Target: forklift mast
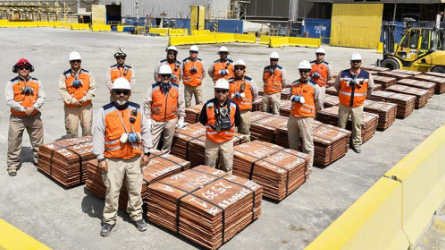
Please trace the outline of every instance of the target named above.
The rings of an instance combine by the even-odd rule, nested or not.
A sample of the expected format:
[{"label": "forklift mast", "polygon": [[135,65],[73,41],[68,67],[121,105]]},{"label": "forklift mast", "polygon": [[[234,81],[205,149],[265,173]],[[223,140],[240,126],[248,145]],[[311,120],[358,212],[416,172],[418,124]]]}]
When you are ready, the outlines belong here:
[{"label": "forklift mast", "polygon": [[394,35],[396,26],[393,22],[389,22],[384,24],[383,25],[383,53],[386,54],[393,54],[395,51],[394,45],[395,39]]}]

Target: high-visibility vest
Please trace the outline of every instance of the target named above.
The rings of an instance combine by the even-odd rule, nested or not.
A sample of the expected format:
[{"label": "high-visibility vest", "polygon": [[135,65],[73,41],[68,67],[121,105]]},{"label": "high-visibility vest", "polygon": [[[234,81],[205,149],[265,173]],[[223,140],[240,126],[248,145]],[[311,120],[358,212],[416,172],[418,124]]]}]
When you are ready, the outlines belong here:
[{"label": "high-visibility vest", "polygon": [[[217,59],[219,60],[214,61],[213,68],[213,82],[216,83],[216,81],[222,78],[229,80],[229,79],[234,77],[233,61],[229,59],[228,59],[225,61],[221,61],[221,59]],[[226,75],[220,75],[219,72],[221,70],[227,70],[229,73]]]},{"label": "high-visibility vest", "polygon": [[[252,109],[252,104],[253,94],[251,90],[252,78],[248,77],[249,76],[244,76],[244,79],[238,79],[238,80],[234,78],[229,79],[229,96],[239,107],[240,111],[248,110]],[[232,95],[238,92],[242,94],[241,88],[243,84],[245,85],[243,93],[245,94],[245,96],[241,98],[232,98]]]},{"label": "high-visibility vest", "polygon": [[[172,83],[176,83],[179,84],[181,80],[181,74],[180,76],[181,71],[180,66],[181,68],[180,62],[176,60],[176,61],[172,63],[168,62],[168,60],[166,59],[164,59],[160,61],[161,66],[162,65],[164,64],[170,66],[171,69],[174,76],[171,80]],[[156,80],[158,80],[157,78]]]},{"label": "high-visibility vest", "polygon": [[[368,85],[370,80],[369,77],[370,77],[369,72],[364,70],[360,70],[359,75],[355,76],[351,73],[349,69],[342,71],[338,77],[340,78],[340,82],[339,99],[341,104],[349,107],[353,107],[362,106],[367,96]],[[356,85],[352,87],[346,85],[354,78],[356,82],[361,84],[360,85]]]},{"label": "high-visibility vest", "polygon": [[205,104],[205,109],[207,114],[206,133],[206,137],[210,140],[216,143],[220,143],[232,140],[234,132],[235,125],[235,121],[236,105],[232,100],[228,100],[225,106],[229,108],[231,123],[231,130],[215,131],[216,120],[216,116],[215,107],[216,103],[210,101]]},{"label": "high-visibility vest", "polygon": [[125,78],[130,82],[131,82],[131,78],[133,74],[133,70],[131,66],[124,64],[124,66],[122,67],[118,67],[118,64],[115,64],[111,66],[110,67],[109,71],[110,70],[111,80],[112,84],[117,78],[123,77]]},{"label": "high-visibility vest", "polygon": [[[82,99],[86,94],[89,90],[90,86],[91,75],[90,74],[87,70],[81,69],[77,78],[79,80],[82,82],[82,86],[75,88],[72,84],[76,79],[76,77],[72,74],[72,70],[70,69],[63,73],[65,77],[65,82],[68,93],[73,97],[78,100]],[[83,103],[82,106],[84,106],[88,105],[92,103],[91,100],[90,100]],[[65,106],[72,107],[77,107],[73,104],[69,104],[65,103]]]},{"label": "high-visibility vest", "polygon": [[291,111],[291,115],[297,117],[315,117],[316,112],[315,99],[315,91],[316,83],[309,79],[307,82],[302,82],[299,80],[292,82],[291,89],[292,95],[296,95],[304,97],[305,103],[298,102],[292,101]]},{"label": "high-visibility vest", "polygon": [[161,122],[169,121],[177,118],[178,105],[179,91],[179,85],[171,82],[171,87],[167,95],[161,90],[161,85],[159,82],[152,85],[152,99],[151,110],[152,114],[151,118],[156,121]]},{"label": "high-visibility vest", "polygon": [[[40,83],[38,79],[33,77],[28,78],[27,82],[22,78],[18,76],[10,80],[11,84],[12,82],[12,86],[14,94],[14,100],[24,107],[26,108],[31,107],[35,104],[38,98],[39,85]],[[31,94],[26,94],[22,93],[22,91],[25,87],[29,87],[33,89],[33,93]],[[11,109],[11,113],[17,115],[22,116],[26,116],[25,112],[17,111],[13,109]],[[33,115],[40,111],[36,110],[38,109],[35,109],[32,114]]]},{"label": "high-visibility vest", "polygon": [[[328,75],[329,71],[328,63],[324,61],[318,62],[314,60],[314,61],[311,62],[311,65],[312,69],[310,73],[311,79],[315,82],[321,87],[326,86],[327,82]],[[316,71],[317,72],[320,74],[320,77],[313,77],[313,75]]]},{"label": "high-visibility vest", "polygon": [[[141,110],[139,105],[132,102],[128,102],[128,107],[124,110],[117,109],[114,103],[110,103],[104,106],[103,106],[105,117],[105,124],[106,128],[105,133],[105,148],[104,157],[109,158],[130,159],[143,153],[143,147],[141,142],[137,142],[133,144],[129,142],[123,144],[120,140],[122,134],[126,133],[125,128],[127,129],[128,133],[132,132],[136,133],[141,131]],[[134,118],[134,122],[129,119]]]},{"label": "high-visibility vest", "polygon": [[[187,58],[183,60],[183,77],[182,75],[183,84],[185,85],[194,87],[199,86],[202,84],[203,77],[203,73],[202,71],[203,67],[202,60],[198,58],[197,59],[193,61],[189,59],[191,58]],[[190,70],[193,68],[196,68],[196,72],[192,73]]]},{"label": "high-visibility vest", "polygon": [[272,68],[270,65],[264,68],[263,76],[264,88],[264,93],[268,94],[272,94],[281,93],[282,89],[282,83],[283,71],[282,67],[278,65]]}]

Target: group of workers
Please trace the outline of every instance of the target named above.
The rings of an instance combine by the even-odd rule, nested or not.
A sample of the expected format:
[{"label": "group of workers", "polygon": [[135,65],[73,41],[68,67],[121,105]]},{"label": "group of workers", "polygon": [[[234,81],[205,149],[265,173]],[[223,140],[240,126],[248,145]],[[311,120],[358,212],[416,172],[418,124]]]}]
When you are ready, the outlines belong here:
[{"label": "group of workers", "polygon": [[[191,106],[191,101],[194,95],[196,105],[203,103],[202,84],[206,71],[203,62],[198,56],[199,51],[198,46],[192,45],[189,51],[189,56],[181,62],[177,60],[178,50],[173,46],[168,47],[166,58],[160,61],[154,72],[155,83],[149,86],[142,106],[129,100],[136,82],[134,69],[125,63],[126,55],[120,48],[114,55],[117,63],[109,67],[106,84],[110,92],[110,102],[97,112],[94,127],[92,123],[93,113],[92,100],[95,96],[97,85],[91,73],[81,67],[82,59],[80,54],[74,50],[69,56],[70,69],[64,71],[60,78],[58,88],[64,102],[66,138],[77,138],[79,122],[84,136],[93,135],[93,152],[97,157],[100,167],[103,171],[103,183],[107,187],[101,235],[108,236],[115,225],[120,191],[125,182],[129,198],[127,210],[138,231],[146,231],[146,224],[142,217],[141,185],[143,176],[141,166],[148,166],[151,149],[156,148],[165,153],[170,153],[175,129],[185,127],[185,107]],[[199,120],[206,128],[205,164],[215,168],[218,156],[224,172],[232,173],[233,159],[233,137],[235,131],[244,135],[248,142],[250,138],[251,113],[252,105],[258,95],[257,85],[253,79],[246,75],[247,66],[244,60],[231,61],[228,57],[230,51],[223,45],[218,52],[220,58],[212,63],[207,73],[212,78],[214,85],[214,97],[203,105]],[[309,171],[313,169],[314,145],[312,137],[314,118],[318,110],[322,109],[327,82],[332,78],[332,67],[324,60],[325,50],[320,47],[316,52],[316,61],[301,61],[298,67],[300,78],[289,85],[286,76],[286,71],[278,64],[279,56],[277,52],[270,53],[270,64],[264,68],[263,75],[264,90],[263,103],[263,111],[279,115],[282,88],[290,86],[292,106],[288,124],[289,148],[297,150],[300,136],[302,140],[302,151],[311,155]],[[20,163],[20,155],[23,131],[27,129],[33,149],[34,165],[38,163],[38,148],[43,142],[43,128],[40,110],[46,99],[42,84],[38,79],[29,74],[35,70],[28,60],[22,58],[13,67],[13,72],[19,74],[7,83],[5,93],[7,103],[11,109],[10,123],[8,137],[7,169],[9,176],[15,176]],[[340,104],[338,125],[344,129],[349,116],[352,120],[352,149],[360,154],[363,101],[372,93],[373,85],[372,75],[360,68],[362,59],[360,54],[355,53],[351,55],[350,68],[340,72],[334,85],[339,94]],[[184,85],[184,94],[179,89],[181,80]]]}]

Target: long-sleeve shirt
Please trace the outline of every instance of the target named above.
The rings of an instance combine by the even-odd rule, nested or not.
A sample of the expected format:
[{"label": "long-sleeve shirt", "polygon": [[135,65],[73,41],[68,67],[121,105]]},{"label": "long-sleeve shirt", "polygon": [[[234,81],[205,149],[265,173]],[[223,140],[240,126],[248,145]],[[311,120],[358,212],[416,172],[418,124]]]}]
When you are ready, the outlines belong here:
[{"label": "long-sleeve shirt", "polygon": [[[113,81],[111,71],[114,69],[120,72],[122,71],[120,70],[125,70],[125,67],[128,67],[128,71],[131,72],[131,75],[129,80],[131,88],[132,89],[134,89],[136,83],[135,74],[134,68],[127,66],[129,65],[125,65],[122,67],[118,67],[117,65],[113,65],[108,69],[106,79],[106,84],[109,90],[111,91],[112,89]],[[122,75],[118,75],[118,77],[125,77]],[[128,77],[126,77],[127,79],[128,81]]]},{"label": "long-sleeve shirt", "polygon": [[[143,109],[145,114],[147,118],[151,118],[152,114],[152,110],[151,108],[153,100],[153,89],[152,85],[150,85],[147,92],[146,96],[144,100]],[[179,119],[184,119],[185,117],[185,102],[184,98],[183,93],[182,91],[178,91],[178,104],[177,115]]]},{"label": "long-sleeve shirt", "polygon": [[[75,104],[78,100],[69,94],[69,93],[66,86],[65,80],[66,78],[64,74],[63,73],[59,79],[59,84],[58,86],[60,94],[66,104]],[[96,83],[92,74],[90,73],[89,72],[90,78],[89,89],[87,93],[83,96],[82,101],[84,102],[91,101],[95,96],[95,94],[97,87]],[[73,76],[78,76],[80,73],[82,69],[78,69],[80,70],[76,72],[72,70],[71,69],[71,74],[75,75]]]},{"label": "long-sleeve shirt", "polygon": [[[104,158],[105,146],[105,136],[106,128],[105,119],[105,115],[103,107],[98,110],[95,119],[95,123],[93,127],[93,153],[98,157],[96,158],[100,160]],[[148,153],[152,147],[151,130],[145,115],[141,110],[141,140],[144,147],[144,153]]]},{"label": "long-sleeve shirt", "polygon": [[[25,108],[18,102],[14,100],[14,95],[13,84],[10,80],[6,85],[5,90],[5,96],[6,104],[11,108],[17,111],[24,112]],[[44,104],[46,99],[46,95],[43,89],[43,86],[40,80],[37,79],[30,76],[26,79],[23,78],[19,76],[20,80],[25,82],[31,79],[38,82],[39,83],[38,96],[37,100],[36,101],[33,106],[35,110],[40,110],[40,109],[43,105]]]}]

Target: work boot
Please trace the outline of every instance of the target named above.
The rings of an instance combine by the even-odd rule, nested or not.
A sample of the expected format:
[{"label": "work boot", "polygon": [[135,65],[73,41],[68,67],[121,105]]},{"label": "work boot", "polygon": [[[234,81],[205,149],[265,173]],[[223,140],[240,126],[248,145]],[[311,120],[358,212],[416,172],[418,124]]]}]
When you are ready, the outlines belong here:
[{"label": "work boot", "polygon": [[141,232],[146,231],[147,227],[147,225],[143,219],[139,220],[134,222],[134,223],[137,229]]},{"label": "work boot", "polygon": [[15,170],[8,170],[8,175],[11,177],[13,177],[17,175],[17,171]]},{"label": "work boot", "polygon": [[361,150],[359,145],[352,145],[352,150],[353,148],[354,152],[359,153],[361,153]]},{"label": "work boot", "polygon": [[111,232],[115,225],[116,224],[112,225],[107,223],[103,223],[102,228],[100,232],[100,234],[102,237],[106,237],[110,235]]}]

